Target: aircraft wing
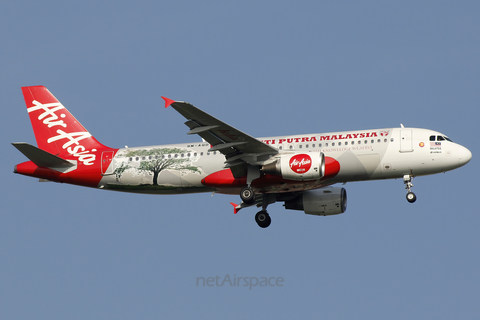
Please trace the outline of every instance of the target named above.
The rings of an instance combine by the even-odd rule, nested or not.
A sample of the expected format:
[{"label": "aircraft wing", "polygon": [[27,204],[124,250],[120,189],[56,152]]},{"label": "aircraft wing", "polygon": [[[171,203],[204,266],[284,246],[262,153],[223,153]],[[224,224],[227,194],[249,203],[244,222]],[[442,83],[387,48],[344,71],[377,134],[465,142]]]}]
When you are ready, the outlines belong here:
[{"label": "aircraft wing", "polygon": [[223,122],[190,104],[185,102],[175,101],[162,97],[166,102],[166,107],[171,106],[188,120],[184,123],[191,129],[187,134],[197,134],[212,145],[209,152],[218,151],[225,155],[226,159],[226,166],[231,168],[246,164],[256,165],[266,160],[273,155],[277,154],[278,150],[243,132]]}]

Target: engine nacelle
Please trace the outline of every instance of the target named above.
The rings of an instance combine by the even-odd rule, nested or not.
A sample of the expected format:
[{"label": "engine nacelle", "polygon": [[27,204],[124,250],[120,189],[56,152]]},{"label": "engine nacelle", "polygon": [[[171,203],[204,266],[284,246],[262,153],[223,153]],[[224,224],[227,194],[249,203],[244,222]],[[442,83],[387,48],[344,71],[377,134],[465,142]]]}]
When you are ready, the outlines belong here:
[{"label": "engine nacelle", "polygon": [[325,188],[305,191],[294,199],[285,201],[285,209],[302,210],[307,214],[318,215],[332,215],[344,213],[346,211],[347,203],[346,189],[339,187],[323,187]]},{"label": "engine nacelle", "polygon": [[308,152],[307,153],[297,154],[283,154],[277,160],[262,167],[262,172],[266,174],[281,175],[284,179],[300,181],[317,180],[322,178],[325,174],[325,157],[322,152],[318,153]]}]

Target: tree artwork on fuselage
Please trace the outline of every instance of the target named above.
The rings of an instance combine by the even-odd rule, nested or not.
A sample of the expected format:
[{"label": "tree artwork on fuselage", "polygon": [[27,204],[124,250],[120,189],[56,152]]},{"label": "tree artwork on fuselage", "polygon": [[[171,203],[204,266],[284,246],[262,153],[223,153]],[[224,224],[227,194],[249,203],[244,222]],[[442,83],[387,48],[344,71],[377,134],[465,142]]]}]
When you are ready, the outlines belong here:
[{"label": "tree artwork on fuselage", "polygon": [[[187,149],[173,148],[147,148],[143,149],[123,149],[123,152],[116,155],[116,162],[119,163],[116,167],[113,173],[116,177],[117,185],[111,183],[108,187],[117,188],[128,188],[132,186],[148,189],[163,188],[173,188],[178,187],[178,175],[185,175],[189,173],[200,175],[203,171],[198,167],[192,164],[196,161],[195,157],[191,157],[192,151]],[[138,183],[140,178],[142,183]]]}]

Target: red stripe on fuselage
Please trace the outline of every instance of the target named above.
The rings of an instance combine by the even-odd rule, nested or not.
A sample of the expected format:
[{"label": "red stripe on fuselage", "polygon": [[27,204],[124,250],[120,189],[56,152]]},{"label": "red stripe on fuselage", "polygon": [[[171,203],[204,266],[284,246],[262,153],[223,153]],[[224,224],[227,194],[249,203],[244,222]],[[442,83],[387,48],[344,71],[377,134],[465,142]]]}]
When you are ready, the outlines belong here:
[{"label": "red stripe on fuselage", "polygon": [[[31,161],[29,161],[16,165],[16,169],[15,173],[38,178],[59,182],[89,187],[98,187],[98,185],[103,176],[101,170],[101,154],[103,150],[100,150],[97,158],[93,165],[86,166],[79,161],[77,161],[77,168],[69,172],[64,173],[45,167],[39,167]],[[114,151],[113,158],[119,149],[112,149],[108,148],[107,151]]]},{"label": "red stripe on fuselage", "polygon": [[[213,173],[202,179],[202,183],[206,186],[219,189],[230,188],[242,188],[247,185],[246,181],[247,177],[245,176],[238,178],[234,177],[230,169],[225,169],[220,171]],[[263,175],[252,182],[252,187],[259,189],[284,185],[297,185],[303,183],[309,183],[312,181],[303,182],[301,181],[287,180],[278,175]],[[325,157],[325,176],[319,181],[324,181],[334,177],[340,172],[340,163],[331,157]]]}]

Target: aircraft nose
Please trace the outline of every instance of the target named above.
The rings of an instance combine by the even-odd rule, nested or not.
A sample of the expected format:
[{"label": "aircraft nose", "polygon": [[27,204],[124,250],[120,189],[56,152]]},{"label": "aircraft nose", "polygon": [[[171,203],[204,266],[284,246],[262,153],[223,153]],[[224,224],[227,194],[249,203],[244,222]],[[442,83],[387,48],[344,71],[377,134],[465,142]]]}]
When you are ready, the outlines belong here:
[{"label": "aircraft nose", "polygon": [[466,148],[462,146],[459,146],[458,152],[459,160],[460,165],[462,166],[469,162],[471,160],[472,156],[472,154],[469,149]]}]

